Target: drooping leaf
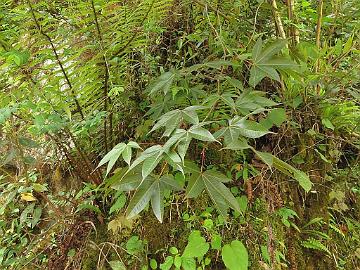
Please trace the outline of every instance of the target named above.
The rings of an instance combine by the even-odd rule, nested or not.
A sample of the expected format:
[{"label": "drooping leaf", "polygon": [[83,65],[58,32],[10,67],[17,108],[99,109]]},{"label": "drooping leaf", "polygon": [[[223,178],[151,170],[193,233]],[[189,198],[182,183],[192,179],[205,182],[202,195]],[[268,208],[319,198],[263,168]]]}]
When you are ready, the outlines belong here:
[{"label": "drooping leaf", "polygon": [[126,144],[122,143],[117,144],[112,150],[105,155],[97,167],[99,167],[108,162],[108,164],[106,174],[107,175],[110,171],[122,153],[126,146]]},{"label": "drooping leaf", "polygon": [[252,148],[252,149],[260,159],[270,167],[274,167],[279,170],[283,173],[292,177],[293,178],[298,181],[299,185],[307,192],[311,191],[312,183],[308,175],[301,171],[295,168],[289,164],[283,161],[269,153],[265,152],[256,151],[256,150]]},{"label": "drooping leaf", "polygon": [[209,195],[216,207],[223,216],[227,216],[227,209],[230,208],[240,212],[240,208],[238,203],[236,199],[227,187],[223,183],[231,181],[227,177],[220,173],[212,170],[203,172],[197,171],[193,172],[189,179],[189,181],[186,192],[188,198],[192,198],[196,197],[205,189]]},{"label": "drooping leaf", "polygon": [[194,198],[198,197],[205,187],[202,177],[201,173],[195,172],[197,173],[192,173],[192,174],[189,179],[189,182],[187,187],[186,192],[188,198]]},{"label": "drooping leaf", "polygon": [[130,219],[134,217],[138,214],[146,207],[149,202],[155,191],[156,185],[155,181],[144,181],[151,178],[149,177],[145,178],[141,185],[137,188],[132,198],[129,203],[127,210],[127,217]]},{"label": "drooping leaf", "polygon": [[132,218],[138,214],[146,207],[149,202],[151,202],[152,209],[155,215],[160,222],[164,221],[163,220],[164,208],[164,202],[163,204],[165,190],[172,190],[177,191],[182,190],[181,186],[178,184],[172,175],[164,175],[160,177],[150,175],[141,181],[142,177],[139,173],[132,175],[125,175],[119,183],[113,184],[113,188],[120,190],[126,191],[131,190],[135,190],[135,192],[129,203],[127,210],[127,217]]}]

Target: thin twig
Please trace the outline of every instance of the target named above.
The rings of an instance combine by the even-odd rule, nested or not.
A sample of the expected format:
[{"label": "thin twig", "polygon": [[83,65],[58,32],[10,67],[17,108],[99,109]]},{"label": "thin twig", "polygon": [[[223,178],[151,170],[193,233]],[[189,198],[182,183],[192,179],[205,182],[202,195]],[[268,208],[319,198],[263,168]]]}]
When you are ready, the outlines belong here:
[{"label": "thin twig", "polygon": [[[321,32],[323,13],[323,0],[319,0],[318,7],[318,16],[316,30],[316,45],[318,49],[319,51],[321,47]],[[318,59],[316,63],[315,69],[315,73],[319,72],[320,66],[320,59]],[[320,91],[320,86],[319,82],[316,86],[316,91],[319,95]]]},{"label": "thin twig", "polygon": [[82,119],[84,119],[84,115],[82,111],[82,109],[79,102],[76,97],[76,94],[69,79],[68,75],[67,75],[62,63],[51,38],[48,34],[44,32],[39,23],[37,18],[36,18],[34,10],[30,0],[27,0],[32,16],[38,30],[49,42],[56,59],[66,81],[73,96],[73,98],[77,108],[77,110],[80,114]]},{"label": "thin twig", "polygon": [[[99,39],[100,46],[103,53],[103,56],[102,56],[104,64],[105,73],[104,80],[104,88],[103,86],[104,92],[103,91],[104,99],[104,111],[108,114],[108,102],[109,104],[111,102],[109,97],[108,94],[109,86],[108,88],[109,76],[109,69],[106,58],[104,52],[103,40],[97,15],[94,3],[94,0],[91,0],[91,4],[94,16],[95,23]],[[107,115],[106,114],[104,121],[104,137],[105,151],[107,152],[109,151],[108,142],[107,129],[108,115]],[[110,134],[112,134],[112,132],[110,129]],[[112,116],[109,120],[111,121]],[[110,140],[111,142],[111,138],[110,136]],[[112,125],[109,126],[112,127]]]}]

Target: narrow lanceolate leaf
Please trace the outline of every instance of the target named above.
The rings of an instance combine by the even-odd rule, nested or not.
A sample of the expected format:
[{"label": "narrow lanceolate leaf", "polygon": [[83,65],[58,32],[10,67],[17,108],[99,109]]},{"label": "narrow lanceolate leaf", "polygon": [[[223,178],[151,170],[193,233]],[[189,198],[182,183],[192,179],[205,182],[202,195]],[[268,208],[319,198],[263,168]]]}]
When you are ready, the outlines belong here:
[{"label": "narrow lanceolate leaf", "polygon": [[141,149],[141,147],[135,142],[132,141],[128,142],[127,146],[130,146],[132,148]]},{"label": "narrow lanceolate leaf", "polygon": [[163,191],[160,186],[160,182],[158,181],[157,180],[154,184],[154,189],[153,193],[151,197],[151,204],[153,212],[158,220],[162,223],[163,222],[164,208],[164,196]]},{"label": "narrow lanceolate leaf", "polygon": [[221,174],[215,174],[212,172],[203,172],[203,179],[206,190],[215,205],[223,216],[227,216],[227,210],[229,207],[239,212],[241,211],[238,202],[235,198],[230,191],[222,182],[230,181],[222,174],[222,178],[219,178]]},{"label": "narrow lanceolate leaf", "polygon": [[265,75],[271,79],[278,81],[280,81],[280,77],[278,73],[275,69],[276,68],[266,65],[260,65],[256,67],[256,68],[261,70]]},{"label": "narrow lanceolate leaf", "polygon": [[157,154],[163,150],[161,145],[155,145],[148,148],[143,152],[141,154],[131,165],[129,168],[129,171],[133,169],[141,163],[146,159],[151,156],[153,156]]},{"label": "narrow lanceolate leaf", "polygon": [[[112,184],[111,187],[112,188],[116,190],[127,191],[136,190],[134,189],[138,188],[142,181],[142,177],[140,173],[136,173],[132,174],[131,173],[123,176],[117,181]],[[143,180],[146,181],[148,181],[148,179]]]},{"label": "narrow lanceolate leaf", "polygon": [[225,145],[227,146],[222,149],[239,150],[249,149],[250,147],[247,142],[244,138],[240,138],[233,141],[232,141],[228,144]]},{"label": "narrow lanceolate leaf", "polygon": [[207,130],[204,128],[197,126],[193,126],[195,127],[190,128],[188,132],[191,136],[192,137],[199,140],[204,141],[208,141],[213,142],[211,141],[216,141],[216,140],[212,134]]},{"label": "narrow lanceolate leaf", "polygon": [[177,149],[180,157],[183,162],[184,162],[185,157],[191,141],[191,138],[183,139],[178,143]]},{"label": "narrow lanceolate leaf", "polygon": [[141,212],[146,206],[149,202],[155,190],[156,186],[155,182],[151,183],[147,181],[146,181],[137,189],[134,195],[129,203],[127,210],[127,216],[130,220],[132,218]]},{"label": "narrow lanceolate leaf", "polygon": [[246,120],[242,120],[238,122],[234,125],[237,127],[240,134],[241,135],[245,137],[252,138],[258,138],[270,133],[265,127],[258,123],[254,121]]},{"label": "narrow lanceolate leaf", "polygon": [[299,67],[299,65],[291,60],[284,57],[274,57],[265,63],[261,65],[264,66],[270,66],[274,68],[281,68],[285,69],[287,68],[298,69]]},{"label": "narrow lanceolate leaf", "polygon": [[261,38],[258,38],[258,39],[253,48],[252,53],[252,57],[254,60],[258,59],[261,52],[263,43]]},{"label": "narrow lanceolate leaf", "polygon": [[208,170],[202,175],[205,176],[208,178],[211,178],[212,181],[215,181],[223,183],[227,183],[232,181],[232,180],[228,178],[224,175],[223,174],[218,172],[214,170]]},{"label": "narrow lanceolate leaf", "polygon": [[186,191],[186,196],[189,198],[194,198],[198,197],[205,187],[204,182],[202,178],[202,174],[200,173],[193,173],[189,179],[189,182]]},{"label": "narrow lanceolate leaf", "polygon": [[166,175],[161,176],[160,180],[161,186],[164,189],[178,191],[182,190],[182,188],[174,178],[174,176],[170,174]]},{"label": "narrow lanceolate leaf", "polygon": [[262,70],[258,68],[255,65],[251,68],[250,73],[249,84],[253,87],[255,87],[262,79],[266,77],[266,73]]},{"label": "narrow lanceolate leaf", "polygon": [[172,175],[164,175],[159,178],[158,176],[150,175],[143,179],[140,173],[135,173],[131,175],[125,175],[119,182],[112,185],[112,188],[119,190],[125,191],[136,190],[132,198],[129,203],[127,210],[127,215],[129,219],[140,213],[147,205],[150,200],[152,208],[155,215],[161,223],[163,219],[164,209],[164,202],[163,204],[165,190],[173,190],[175,191],[182,190],[181,186],[177,183]]},{"label": "narrow lanceolate leaf", "polygon": [[258,63],[264,62],[268,60],[273,56],[279,52],[284,48],[287,43],[287,41],[283,39],[279,39],[266,46],[264,50],[262,50],[260,54],[253,60]]},{"label": "narrow lanceolate leaf", "polygon": [[186,192],[188,198],[194,198],[198,196],[205,189],[218,210],[222,215],[227,216],[227,209],[230,208],[240,212],[241,211],[238,202],[227,187],[223,183],[232,181],[222,174],[213,170],[204,172],[199,172],[195,170],[190,177]]},{"label": "narrow lanceolate leaf", "polygon": [[163,90],[164,95],[165,94],[169,91],[172,84],[175,78],[176,74],[172,71],[168,71],[159,76],[159,78],[152,84],[151,84],[149,88],[150,94],[153,94],[160,91],[161,90]]},{"label": "narrow lanceolate leaf", "polygon": [[142,176],[144,180],[156,167],[162,159],[163,158],[163,154],[164,153],[160,152],[153,155],[144,160],[144,162],[142,168]]},{"label": "narrow lanceolate leaf", "polygon": [[106,174],[107,175],[110,171],[122,153],[126,146],[124,143],[120,143],[114,147],[110,152],[106,154],[97,167],[99,167],[108,162],[108,164]]},{"label": "narrow lanceolate leaf", "polygon": [[198,124],[199,123],[199,119],[197,114],[196,111],[198,109],[204,108],[200,106],[192,106],[187,108],[186,107],[183,111],[182,109],[182,115],[183,119],[190,123],[194,124]]},{"label": "narrow lanceolate leaf", "polygon": [[256,151],[256,150],[252,148],[252,149],[260,159],[270,167],[274,167],[283,173],[293,178],[298,181],[299,185],[307,192],[311,191],[312,184],[311,180],[307,174],[295,168],[289,164],[276,157],[269,153],[265,152]]},{"label": "narrow lanceolate leaf", "polygon": [[299,170],[296,170],[292,173],[294,174],[294,178],[298,181],[299,185],[307,192],[309,192],[310,191],[312,187],[312,183],[308,175],[303,172]]},{"label": "narrow lanceolate leaf", "polygon": [[110,161],[114,156],[118,156],[118,158],[124,149],[126,145],[123,143],[119,143],[119,144],[115,146],[112,150],[105,155],[99,163],[97,167],[99,167]]},{"label": "narrow lanceolate leaf", "polygon": [[129,165],[130,165],[132,153],[132,149],[131,147],[127,145],[122,153],[122,156],[125,162]]},{"label": "narrow lanceolate leaf", "polygon": [[253,63],[250,73],[249,84],[254,87],[265,77],[268,77],[276,81],[280,81],[280,77],[276,69],[289,70],[293,70],[298,68],[298,65],[289,59],[285,57],[276,56],[285,46],[287,42],[286,40],[282,40],[280,39],[268,45],[263,49],[261,49],[262,43],[259,38],[253,49],[252,57]]}]

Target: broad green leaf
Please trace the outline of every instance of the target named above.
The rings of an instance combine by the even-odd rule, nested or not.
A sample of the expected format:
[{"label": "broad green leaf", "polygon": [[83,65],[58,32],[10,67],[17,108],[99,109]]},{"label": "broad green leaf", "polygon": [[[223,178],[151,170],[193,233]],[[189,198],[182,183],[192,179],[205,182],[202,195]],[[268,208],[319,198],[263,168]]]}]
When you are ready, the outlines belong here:
[{"label": "broad green leaf", "polygon": [[112,270],[126,270],[126,267],[125,266],[121,261],[117,260],[115,261],[109,261],[109,264]]},{"label": "broad green leaf", "polygon": [[[239,212],[241,211],[238,203],[236,199],[227,187],[222,183],[224,181],[219,181],[219,179],[214,177],[213,176],[212,174],[208,172],[204,172],[203,175],[203,179],[206,190],[216,207],[224,217],[225,216],[227,215],[227,210],[229,207]],[[225,175],[223,177],[226,179]]]},{"label": "broad green leaf", "polygon": [[204,190],[205,186],[202,178],[202,174],[200,173],[192,173],[192,175],[190,176],[188,185],[186,191],[186,196],[189,198],[194,198],[198,197],[203,190]]},{"label": "broad green leaf", "polygon": [[187,258],[201,258],[206,254],[209,249],[209,242],[208,244],[203,236],[202,238],[200,231],[196,230],[195,230],[190,233],[188,240],[188,243],[183,253],[182,257]]},{"label": "broad green leaf", "polygon": [[246,247],[240,241],[236,240],[234,240],[229,244],[225,245],[222,250],[222,258],[225,265],[229,270],[247,270],[248,268],[248,253]]},{"label": "broad green leaf", "polygon": [[178,255],[177,254],[174,258],[174,266],[178,269],[180,269],[182,262],[182,257],[181,257]]},{"label": "broad green leaf", "polygon": [[130,219],[134,217],[138,214],[146,207],[155,191],[156,185],[155,181],[151,183],[147,181],[144,181],[142,185],[135,191],[135,193],[129,203],[127,210],[127,217]]},{"label": "broad green leaf", "polygon": [[296,170],[292,173],[294,173],[294,178],[298,181],[300,186],[307,192],[309,192],[310,191],[312,187],[312,183],[308,175],[303,172],[299,170]]},{"label": "broad green leaf", "polygon": [[183,269],[184,270],[196,270],[196,262],[194,258],[182,257],[181,258],[181,265]]},{"label": "broad green leaf", "polygon": [[237,127],[240,134],[241,135],[245,137],[252,138],[258,138],[270,133],[265,127],[258,123],[254,121],[246,120],[241,120],[233,124],[235,125],[233,126]]},{"label": "broad green leaf", "polygon": [[155,259],[151,259],[149,265],[150,263],[150,268],[155,270],[156,269],[158,268],[158,264],[156,260]]},{"label": "broad green leaf", "polygon": [[258,56],[254,58],[254,61],[258,63],[264,62],[268,60],[273,56],[279,52],[284,48],[287,43],[287,41],[283,39],[278,39],[265,47]]},{"label": "broad green leaf", "polygon": [[126,196],[123,194],[121,194],[117,199],[116,201],[111,207],[109,211],[109,214],[113,214],[112,213],[121,209],[125,206],[126,200]]},{"label": "broad green leaf", "polygon": [[285,109],[281,108],[279,108],[271,110],[269,114],[268,115],[266,120],[267,120],[271,123],[271,127],[273,125],[275,125],[278,127],[285,121],[286,121],[287,118]]},{"label": "broad green leaf", "polygon": [[216,140],[212,134],[207,130],[204,128],[198,126],[194,126],[190,128],[188,132],[191,136],[192,137],[199,140],[204,141],[208,141],[213,142],[211,141],[216,141]]},{"label": "broad green leaf", "polygon": [[131,147],[127,145],[122,153],[122,156],[125,162],[129,165],[130,165],[132,154],[132,149]]},{"label": "broad green leaf", "polygon": [[182,190],[182,188],[175,179],[173,175],[169,174],[161,176],[160,180],[161,186],[164,190],[165,189],[171,190],[178,191]]},{"label": "broad green leaf", "polygon": [[148,91],[150,91],[150,94],[153,94],[161,90],[163,90],[163,93],[166,94],[168,93],[173,82],[176,76],[176,74],[172,71],[168,71],[159,76],[157,80],[152,84],[149,86]]},{"label": "broad green leaf", "polygon": [[164,197],[163,190],[160,186],[160,181],[156,181],[154,186],[154,190],[152,195],[151,198],[151,204],[153,212],[157,218],[160,222],[161,224],[163,221],[164,210],[164,206],[163,197]]},{"label": "broad green leaf", "polygon": [[211,236],[211,248],[216,250],[220,250],[221,248],[222,237],[218,234],[216,233]]},{"label": "broad green leaf", "polygon": [[164,153],[160,152],[156,154],[151,156],[144,160],[142,168],[142,176],[144,180],[151,172],[152,172],[162,159],[163,158],[163,154]]},{"label": "broad green leaf", "polygon": [[174,258],[171,256],[167,256],[165,259],[164,263],[160,264],[160,269],[163,270],[170,270],[173,264]]}]

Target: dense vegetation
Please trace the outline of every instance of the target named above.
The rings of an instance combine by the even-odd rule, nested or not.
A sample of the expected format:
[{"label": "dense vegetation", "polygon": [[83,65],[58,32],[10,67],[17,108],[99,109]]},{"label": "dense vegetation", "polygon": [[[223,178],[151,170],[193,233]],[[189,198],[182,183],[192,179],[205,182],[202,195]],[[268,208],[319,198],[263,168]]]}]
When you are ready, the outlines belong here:
[{"label": "dense vegetation", "polygon": [[182,269],[187,270],[210,269],[279,269],[302,270],[325,269],[360,269],[360,77],[359,66],[360,2],[356,0],[268,0],[1,0],[0,5],[0,193],[0,269],[113,269]]}]

